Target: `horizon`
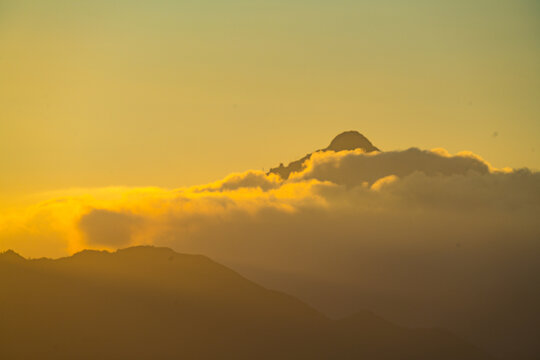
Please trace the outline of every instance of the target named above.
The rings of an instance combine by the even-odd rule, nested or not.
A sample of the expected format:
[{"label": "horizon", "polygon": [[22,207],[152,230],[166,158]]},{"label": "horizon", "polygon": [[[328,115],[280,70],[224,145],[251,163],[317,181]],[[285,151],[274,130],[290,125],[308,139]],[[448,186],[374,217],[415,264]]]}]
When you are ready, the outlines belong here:
[{"label": "horizon", "polygon": [[[221,359],[226,352],[239,359],[297,357],[301,359],[464,359],[535,360],[539,357],[540,289],[534,275],[540,273],[540,57],[540,1],[457,0],[450,2],[384,0],[286,1],[220,0],[142,1],[120,0],[1,0],[0,5],[0,251],[0,309],[8,319],[0,324],[0,358],[7,351],[7,360],[95,358],[143,360],[157,348],[161,358]],[[72,257],[84,250],[116,253],[139,245],[171,249],[172,255]],[[9,249],[25,259],[64,259],[59,261],[10,261]],[[191,262],[177,253],[205,256]]]}]

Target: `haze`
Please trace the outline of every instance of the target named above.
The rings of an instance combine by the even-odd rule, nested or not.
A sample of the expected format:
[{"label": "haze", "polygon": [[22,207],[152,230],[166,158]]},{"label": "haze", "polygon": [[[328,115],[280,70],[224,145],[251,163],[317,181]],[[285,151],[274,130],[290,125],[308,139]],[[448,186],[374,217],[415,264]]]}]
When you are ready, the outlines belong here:
[{"label": "haze", "polygon": [[[234,358],[328,358],[337,350],[337,358],[404,359],[537,359],[540,355],[539,337],[540,211],[540,4],[536,1],[318,1],[129,1],[5,0],[0,2],[0,280],[0,348],[9,359],[75,358],[86,347],[88,358],[145,358],[145,354],[161,354],[163,358],[219,359],[224,351]],[[199,331],[179,340],[192,327]]]}]

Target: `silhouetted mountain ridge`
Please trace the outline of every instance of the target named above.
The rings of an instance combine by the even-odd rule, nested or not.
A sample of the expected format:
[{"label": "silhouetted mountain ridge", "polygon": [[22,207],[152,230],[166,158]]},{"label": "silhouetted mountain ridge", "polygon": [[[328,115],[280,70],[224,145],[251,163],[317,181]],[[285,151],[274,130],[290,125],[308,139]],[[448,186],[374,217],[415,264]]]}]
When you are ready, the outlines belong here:
[{"label": "silhouetted mountain ridge", "polygon": [[[315,152],[333,151],[338,152],[338,151],[362,149],[362,150],[367,153],[381,150],[376,147],[363,135],[357,131],[352,130],[350,131],[346,131],[337,135],[326,148],[316,150]],[[304,162],[310,158],[314,152],[306,155],[300,159],[292,162],[285,166],[281,163],[279,167],[271,168],[268,173],[273,173],[279,175],[282,179],[287,179],[292,172],[298,172],[302,170]]]},{"label": "silhouetted mountain ridge", "polygon": [[0,253],[0,260],[5,261],[24,261],[25,259],[20,255],[14,251],[12,250],[7,250],[7,251]]},{"label": "silhouetted mountain ridge", "polygon": [[377,359],[490,359],[487,355],[465,342],[434,330],[412,330],[393,325],[368,312],[338,321],[331,320],[293,297],[263,288],[204,256],[179,254],[170,249],[143,246],[124,249],[114,252],[86,250],[66,258],[26,260],[13,252],[0,254],[0,282],[6,291],[0,292],[0,307],[3,311],[0,326],[0,357],[4,359],[261,359],[347,359],[363,357]]}]

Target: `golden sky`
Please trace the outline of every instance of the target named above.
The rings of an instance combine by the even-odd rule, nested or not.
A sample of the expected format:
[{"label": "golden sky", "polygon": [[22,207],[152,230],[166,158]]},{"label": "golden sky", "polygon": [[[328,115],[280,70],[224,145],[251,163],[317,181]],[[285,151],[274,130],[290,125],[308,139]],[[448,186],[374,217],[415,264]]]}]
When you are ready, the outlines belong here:
[{"label": "golden sky", "polygon": [[363,1],[338,0],[334,1],[132,1],[3,0],[0,4],[0,203],[5,206],[19,201],[28,194],[59,189],[116,186],[158,186],[170,188],[211,182],[232,172],[268,168],[297,158],[312,150],[326,146],[330,139],[343,130],[358,129],[382,150],[444,147],[453,153],[466,149],[482,155],[496,166],[540,168],[540,41],[540,8],[537,1]]},{"label": "golden sky", "polygon": [[[203,254],[263,284],[298,296],[315,283],[313,303],[328,311],[369,309],[404,322],[426,316],[449,330],[464,313],[472,316],[458,332],[468,339],[471,323],[483,324],[474,343],[509,349],[539,349],[527,325],[510,337],[507,326],[485,332],[486,319],[527,319],[530,329],[536,329],[534,310],[540,298],[531,274],[540,273],[540,223],[540,2],[536,0],[408,0],[153,0],[0,0],[0,253],[10,248],[26,257],[64,257],[86,248],[111,250],[137,245],[166,246],[183,253]],[[381,152],[344,151],[315,153],[300,171],[285,179],[265,171],[328,145],[333,137],[346,130],[360,130]],[[392,313],[395,302],[418,305],[417,310]],[[306,280],[307,287],[295,286],[297,279]],[[512,343],[520,336],[528,346]]]}]

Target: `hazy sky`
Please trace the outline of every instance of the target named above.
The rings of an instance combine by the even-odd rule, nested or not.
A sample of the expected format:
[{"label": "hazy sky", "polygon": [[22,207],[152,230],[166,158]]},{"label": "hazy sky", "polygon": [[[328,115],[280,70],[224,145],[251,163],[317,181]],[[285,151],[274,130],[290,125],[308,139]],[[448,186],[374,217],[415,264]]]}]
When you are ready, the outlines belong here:
[{"label": "hazy sky", "polygon": [[498,166],[540,168],[540,6],[537,0],[379,1],[340,0],[234,1],[140,1],[0,0],[0,203],[7,204],[27,193],[74,187],[99,187],[112,185],[177,187],[213,181],[233,171],[266,168],[297,158],[312,150],[326,146],[333,136],[344,130],[357,129],[383,150],[444,147],[450,151],[471,150]]},{"label": "hazy sky", "polygon": [[[540,172],[508,169],[504,167],[540,169],[540,0],[455,0],[451,1],[357,0],[153,0],[0,0],[0,252],[11,248],[27,257],[61,257],[86,248],[115,248],[141,244],[167,246],[181,252],[203,254],[263,282],[265,272],[285,275],[274,278],[284,291],[288,280],[306,276],[309,284],[333,284],[336,288],[314,287],[315,293],[337,298],[333,306],[354,311],[365,308],[399,322],[447,328],[479,344],[503,352],[540,352],[534,333],[539,319],[540,293],[530,275],[540,273],[539,248]],[[316,153],[303,170],[284,180],[261,171],[327,146],[336,134],[352,129],[362,132],[383,153],[355,151]],[[326,299],[305,298],[322,307]],[[392,314],[396,302],[405,306]],[[502,320],[494,328],[489,321]]]}]

